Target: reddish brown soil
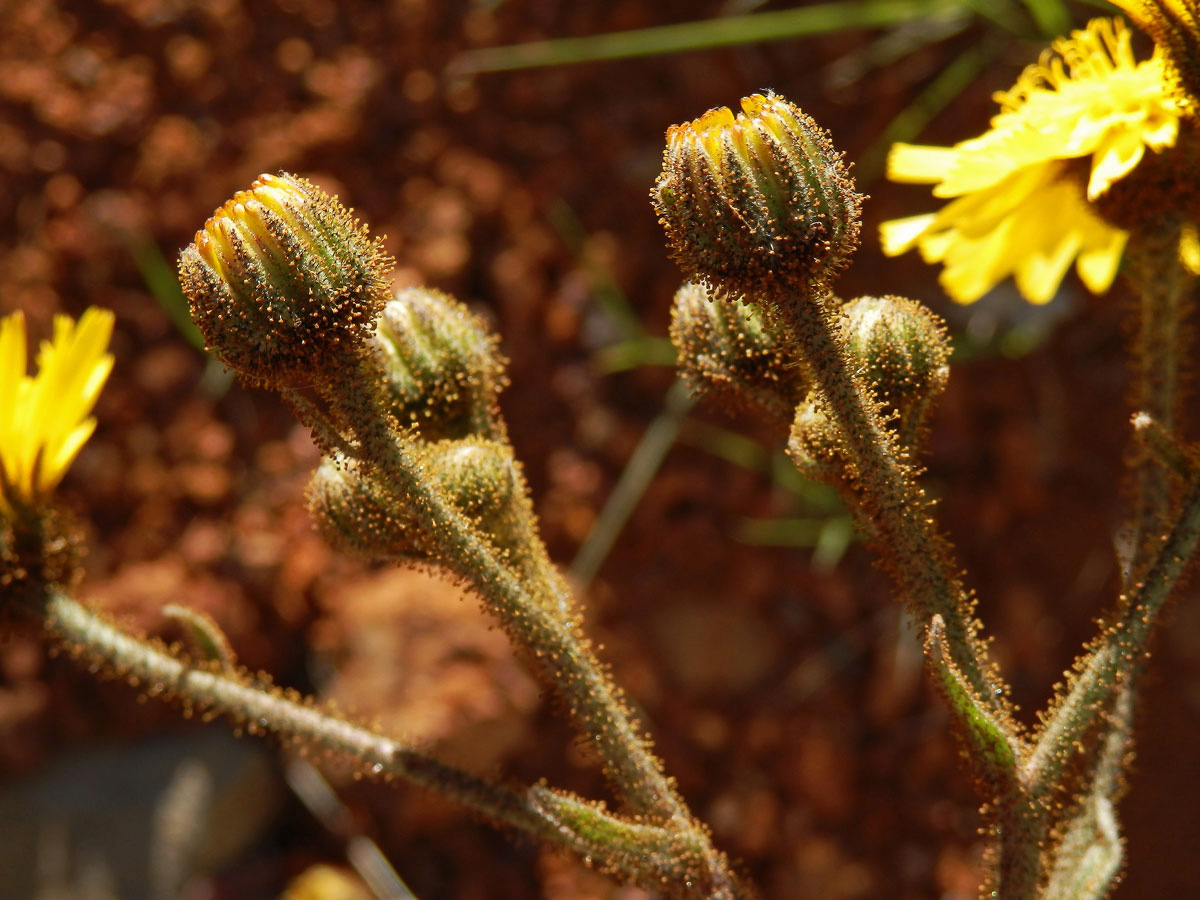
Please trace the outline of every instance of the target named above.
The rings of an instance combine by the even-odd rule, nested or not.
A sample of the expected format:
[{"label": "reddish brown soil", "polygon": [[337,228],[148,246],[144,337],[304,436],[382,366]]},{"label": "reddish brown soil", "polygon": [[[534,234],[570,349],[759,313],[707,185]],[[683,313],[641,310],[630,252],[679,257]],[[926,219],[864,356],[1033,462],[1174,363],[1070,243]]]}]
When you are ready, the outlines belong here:
[{"label": "reddish brown soil", "polygon": [[[88,527],[87,596],[135,627],[173,636],[158,610],[173,600],[212,614],[244,663],[307,691],[320,687],[351,709],[464,765],[522,783],[537,779],[603,797],[603,781],[474,603],[422,577],[381,572],[336,557],[311,528],[302,493],[318,454],[273,395],[238,387],[212,392],[203,358],[176,333],[139,274],[127,247],[152,241],[171,260],[214,208],[261,171],[294,170],[337,192],[384,235],[399,264],[396,283],[426,283],[450,291],[491,317],[513,362],[503,404],[555,558],[569,562],[671,381],[669,370],[646,367],[614,376],[597,371],[591,356],[613,333],[594,300],[595,266],[609,271],[650,333],[661,336],[678,279],[647,201],[667,126],[769,85],[806,108],[855,160],[923,83],[980,33],[973,31],[836,91],[822,80],[826,64],[865,45],[869,34],[446,81],[441,74],[454,55],[470,47],[661,24],[717,13],[717,3],[505,2],[492,14],[462,3],[277,0],[55,2],[19,0],[0,12],[0,314],[22,308],[41,337],[54,313],[99,304],[117,312],[116,369],[98,407],[99,428],[61,489]],[[806,549],[751,547],[734,539],[741,519],[796,515],[796,498],[772,480],[691,445],[675,447],[586,597],[587,619],[617,677],[641,707],[683,795],[769,898],[970,898],[978,879],[977,801],[884,578],[856,545],[832,572],[813,572]],[[1126,430],[1121,301],[1075,297],[1044,344],[1019,361],[994,356],[958,366],[933,428],[929,481],[982,602],[981,613],[1021,705],[1032,716],[1114,592],[1115,487]],[[1191,593],[1178,602],[1157,651],[1142,708],[1131,796],[1121,805],[1131,859],[1120,899],[1192,895],[1199,880],[1200,605]],[[410,785],[366,785],[342,777],[345,798],[420,899],[635,897],[580,865],[504,836]],[[198,727],[122,683],[97,681],[28,634],[0,643],[0,776],[13,785],[66,753]],[[210,876],[214,898],[269,898],[312,861],[341,859],[339,845],[293,801],[284,804],[260,837]],[[871,184],[861,256],[841,284],[843,294],[900,292],[924,298],[964,327],[918,259],[884,261],[870,236],[881,219],[927,208],[925,193]],[[948,143],[985,126],[989,99],[1036,50],[1017,46],[926,135]],[[568,247],[553,223],[565,203],[583,226],[590,263]],[[698,418],[781,443],[753,420],[700,412]]]}]

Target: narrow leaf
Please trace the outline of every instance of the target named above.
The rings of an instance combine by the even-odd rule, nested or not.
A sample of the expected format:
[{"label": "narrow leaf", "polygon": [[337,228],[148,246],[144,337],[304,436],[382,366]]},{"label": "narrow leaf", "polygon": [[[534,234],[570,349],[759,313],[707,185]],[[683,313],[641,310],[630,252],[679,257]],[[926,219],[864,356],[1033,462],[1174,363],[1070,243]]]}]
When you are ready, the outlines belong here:
[{"label": "narrow leaf", "polygon": [[447,71],[459,75],[649,56],[719,47],[785,40],[859,28],[873,28],[936,15],[962,5],[954,0],[861,0],[857,2],[833,2],[773,12],[721,17],[708,20],[575,38],[567,38],[467,51],[451,61]]}]

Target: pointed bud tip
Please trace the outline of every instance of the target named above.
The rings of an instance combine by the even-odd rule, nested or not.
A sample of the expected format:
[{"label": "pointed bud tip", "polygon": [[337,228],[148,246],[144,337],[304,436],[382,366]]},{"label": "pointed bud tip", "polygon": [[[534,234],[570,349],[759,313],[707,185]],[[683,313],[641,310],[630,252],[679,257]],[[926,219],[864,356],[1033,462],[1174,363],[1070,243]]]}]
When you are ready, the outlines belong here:
[{"label": "pointed bud tip", "polygon": [[835,150],[826,133],[812,119],[782,97],[769,93],[744,97],[740,114],[721,107],[668,130],[663,169],[651,196],[674,255],[688,277],[745,297],[789,290],[808,294],[825,286],[847,263],[858,242],[860,200],[841,153]]},{"label": "pointed bud tip", "polygon": [[387,274],[391,263],[378,240],[369,239],[366,228],[334,199],[305,179],[284,173],[259,176],[247,190],[239,191],[214,212],[179,259],[180,280],[195,319],[210,348],[222,361],[248,378],[277,387],[307,385],[356,350],[369,335],[388,294]]},{"label": "pointed bud tip", "polygon": [[403,426],[413,426],[424,440],[473,437],[498,437],[503,431],[495,401],[504,384],[504,361],[497,348],[497,340],[478,316],[448,294],[425,288],[410,287],[399,291],[384,307],[370,345],[385,376],[385,384],[393,403],[392,412]]},{"label": "pointed bud tip", "polygon": [[949,373],[948,362],[950,349],[945,327],[941,319],[920,303],[900,296],[860,296],[844,306],[843,332],[850,355],[860,363],[862,375],[871,394],[887,408],[898,413],[902,421],[912,420],[915,428],[928,411],[930,404],[944,389]]}]

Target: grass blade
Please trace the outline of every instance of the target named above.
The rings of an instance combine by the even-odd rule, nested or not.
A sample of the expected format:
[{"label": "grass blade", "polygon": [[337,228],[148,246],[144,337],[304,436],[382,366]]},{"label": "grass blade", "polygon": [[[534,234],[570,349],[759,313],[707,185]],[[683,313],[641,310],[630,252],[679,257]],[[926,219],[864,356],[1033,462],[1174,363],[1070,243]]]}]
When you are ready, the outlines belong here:
[{"label": "grass blade", "polygon": [[940,14],[963,5],[959,0],[860,0],[856,2],[835,2],[751,15],[718,17],[713,19],[582,37],[550,40],[467,51],[452,60],[448,67],[449,74],[462,75],[638,57],[799,38],[857,28],[873,28]]}]

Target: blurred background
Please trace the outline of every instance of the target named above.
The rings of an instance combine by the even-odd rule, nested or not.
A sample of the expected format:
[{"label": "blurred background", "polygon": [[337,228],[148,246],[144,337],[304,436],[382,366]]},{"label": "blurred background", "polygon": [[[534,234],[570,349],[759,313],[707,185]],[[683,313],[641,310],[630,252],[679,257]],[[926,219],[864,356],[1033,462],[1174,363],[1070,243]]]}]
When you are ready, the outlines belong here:
[{"label": "blurred background", "polygon": [[[319,455],[273,394],[243,388],[206,361],[181,307],[173,261],[214,208],[261,173],[288,170],[312,179],[364,216],[397,260],[396,285],[427,284],[453,293],[493,322],[513,363],[502,403],[554,557],[574,573],[591,633],[649,724],[661,756],[694,810],[768,898],[973,898],[979,878],[978,802],[922,669],[917,640],[834,496],[797,478],[781,452],[785,438],[749,418],[695,406],[675,384],[665,329],[678,276],[648,202],[668,126],[769,87],[805,108],[854,162],[866,203],[863,246],[839,293],[900,293],[922,299],[950,320],[958,349],[951,383],[934,419],[927,474],[1023,713],[1031,719],[1117,589],[1111,544],[1126,423],[1122,288],[1094,299],[1071,276],[1052,305],[1034,310],[1004,285],[972,308],[952,307],[917,256],[885,261],[874,237],[879,221],[934,208],[927,191],[882,181],[884,151],[893,139],[949,144],[983,131],[1000,90],[1057,35],[1106,8],[1056,0],[873,0],[824,4],[648,0],[347,0],[9,0],[0,4],[0,315],[23,308],[34,336],[46,337],[53,314],[102,305],[116,311],[115,370],[98,408],[99,427],[61,488],[89,535],[85,597],[134,627],[177,640],[160,607],[176,601],[212,615],[243,663],[476,772],[607,796],[596,767],[473,599],[426,575],[366,567],[330,552],[304,511],[304,487]],[[642,898],[570,860],[508,836],[415,787],[358,782],[338,761],[318,759],[342,801],[334,805],[290,748],[189,718],[118,679],[94,677],[26,632],[0,641],[0,897],[273,899],[313,864],[358,862],[372,884],[310,882],[309,898]],[[1190,894],[1199,878],[1200,607],[1192,591],[1173,606],[1145,688],[1130,795],[1121,807],[1130,861],[1120,900]]]}]

